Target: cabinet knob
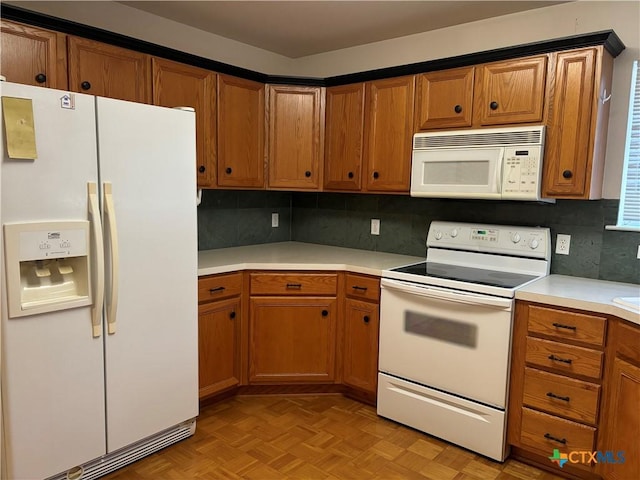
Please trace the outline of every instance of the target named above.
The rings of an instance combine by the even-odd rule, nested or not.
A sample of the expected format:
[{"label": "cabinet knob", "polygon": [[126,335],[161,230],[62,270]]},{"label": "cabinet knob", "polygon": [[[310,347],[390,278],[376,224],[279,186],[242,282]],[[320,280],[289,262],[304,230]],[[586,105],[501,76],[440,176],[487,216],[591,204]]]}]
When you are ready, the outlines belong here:
[{"label": "cabinet knob", "polygon": [[565,179],[569,179],[572,178],[573,174],[571,170],[567,170],[563,171],[562,175]]},{"label": "cabinet knob", "polygon": [[352,172],[348,172],[348,178],[351,179],[354,177],[354,173]]},{"label": "cabinet knob", "polygon": [[231,167],[227,167],[225,171],[227,173],[225,174],[230,174],[232,173],[232,169]]},{"label": "cabinet knob", "polygon": [[489,106],[491,110],[495,110],[498,109],[498,103],[494,101],[492,101]]},{"label": "cabinet knob", "polygon": [[200,166],[198,169],[198,170],[200,173],[204,173],[206,171],[206,167],[204,166]]},{"label": "cabinet knob", "polygon": [[230,319],[235,319],[236,315],[236,312],[235,311],[231,311],[229,315]]},{"label": "cabinet knob", "polygon": [[91,83],[87,81],[83,81],[80,86],[81,86],[82,89],[85,90],[85,91],[90,89],[91,87]]},{"label": "cabinet knob", "polygon": [[462,111],[463,110],[461,105],[455,105],[454,110],[457,113],[461,113]]},{"label": "cabinet knob", "polygon": [[367,324],[369,323],[370,319],[371,318],[367,315],[366,314],[363,318],[364,323]]},{"label": "cabinet knob", "polygon": [[327,310],[322,310],[322,312],[321,313],[323,317],[327,317],[329,313]]},{"label": "cabinet knob", "polygon": [[378,179],[379,177],[379,172],[375,171],[373,173],[373,177],[374,179]]},{"label": "cabinet knob", "polygon": [[41,73],[40,73],[35,76],[35,81],[40,84],[45,83],[47,78],[45,74]]},{"label": "cabinet knob", "polygon": [[305,171],[305,177],[309,178],[310,176],[311,178],[311,171]]}]

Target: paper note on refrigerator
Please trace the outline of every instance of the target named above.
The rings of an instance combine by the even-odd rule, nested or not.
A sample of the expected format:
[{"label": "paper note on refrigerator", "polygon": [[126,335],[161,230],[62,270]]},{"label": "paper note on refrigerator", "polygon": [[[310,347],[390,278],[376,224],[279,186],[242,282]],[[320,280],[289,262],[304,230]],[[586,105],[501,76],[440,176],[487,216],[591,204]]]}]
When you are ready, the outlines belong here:
[{"label": "paper note on refrigerator", "polygon": [[37,158],[33,109],[32,100],[30,99],[9,97],[2,97],[2,106],[4,118],[7,151],[9,158],[16,159],[29,159],[33,160]]}]

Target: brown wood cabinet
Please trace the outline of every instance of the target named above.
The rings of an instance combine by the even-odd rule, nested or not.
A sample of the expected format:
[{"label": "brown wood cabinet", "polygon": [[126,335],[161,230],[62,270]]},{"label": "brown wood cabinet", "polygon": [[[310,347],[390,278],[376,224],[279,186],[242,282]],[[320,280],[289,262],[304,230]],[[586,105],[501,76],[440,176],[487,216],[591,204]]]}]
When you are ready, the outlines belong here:
[{"label": "brown wood cabinet", "polygon": [[542,122],[545,100],[547,64],[547,55],[530,57],[506,61],[495,62],[477,66],[475,70],[474,109],[474,124],[481,126],[506,125],[512,124]]},{"label": "brown wood cabinet", "polygon": [[152,58],[153,92],[153,104],[168,107],[193,107],[196,112],[196,166],[197,184],[201,187],[208,187],[215,184],[215,93],[216,74],[210,71],[158,58]]},{"label": "brown wood cabinet", "polygon": [[547,124],[542,193],[545,197],[588,199],[601,198],[607,133],[613,68],[613,57],[601,47],[593,47],[552,54],[555,61],[554,75],[552,80],[551,105],[549,117]]},{"label": "brown wood cabinet", "polygon": [[337,303],[337,273],[258,272],[250,274],[249,354],[249,384],[333,383],[336,377],[336,331],[338,314]]},{"label": "brown wood cabinet", "polygon": [[67,89],[66,39],[64,34],[8,21],[3,19],[0,23],[0,73],[10,82],[61,89]]},{"label": "brown wood cabinet", "polygon": [[514,324],[508,422],[508,442],[514,447],[514,453],[541,463],[544,467],[557,469],[558,474],[568,473],[582,477],[594,474],[594,463],[566,463],[561,470],[546,459],[556,449],[563,453],[575,451],[595,451],[599,428],[600,408],[605,343],[608,319],[601,315],[521,301],[517,301]]},{"label": "brown wood cabinet", "polygon": [[617,320],[612,324],[611,347],[607,352],[613,359],[607,372],[605,396],[605,403],[603,409],[603,433],[598,444],[598,450],[606,456],[608,462],[598,462],[597,471],[607,480],[624,480],[640,477],[640,327],[621,320]]},{"label": "brown wood cabinet", "polygon": [[217,110],[218,120],[217,124],[218,132],[218,153],[217,186],[222,187],[255,188],[265,188],[265,145],[264,141],[265,91],[265,85],[260,83],[225,75],[218,75],[218,106]]},{"label": "brown wood cabinet", "polygon": [[151,103],[151,61],[148,55],[118,47],[77,37],[67,36],[68,58],[69,90],[77,92],[106,97],[143,103]]},{"label": "brown wood cabinet", "polygon": [[415,76],[400,77],[369,82],[366,85],[365,135],[366,180],[363,186],[368,192],[408,192],[410,185],[413,125],[414,93]]},{"label": "brown wood cabinet", "polygon": [[322,184],[324,113],[324,88],[318,87],[268,85],[268,110],[267,114],[268,134],[268,187],[274,189],[309,190],[318,190]]},{"label": "brown wood cabinet", "polygon": [[377,390],[378,345],[379,333],[379,305],[380,283],[379,278],[346,273],[345,290],[346,297],[345,304],[343,356],[343,383],[348,386],[362,391],[375,398]]},{"label": "brown wood cabinet", "polygon": [[363,151],[364,117],[365,87],[364,83],[347,85],[327,88],[326,93],[325,150],[324,188],[328,190],[344,190],[359,191],[361,186]]},{"label": "brown wood cabinet", "polygon": [[242,285],[242,272],[202,277],[199,280],[198,354],[199,358],[199,397],[203,398],[211,396],[239,385],[241,376],[240,368],[242,303],[241,299]]},{"label": "brown wood cabinet", "polygon": [[416,82],[415,120],[414,131],[419,131],[443,128],[470,127],[472,123],[474,75],[475,67],[463,67],[447,70],[430,72],[418,75]]}]

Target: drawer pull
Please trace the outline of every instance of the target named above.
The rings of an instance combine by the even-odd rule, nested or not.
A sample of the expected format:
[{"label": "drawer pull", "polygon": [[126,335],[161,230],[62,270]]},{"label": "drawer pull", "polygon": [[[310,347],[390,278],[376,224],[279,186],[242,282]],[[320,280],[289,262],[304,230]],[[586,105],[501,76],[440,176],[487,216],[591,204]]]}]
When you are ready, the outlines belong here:
[{"label": "drawer pull", "polygon": [[214,288],[208,290],[211,294],[224,291],[225,289],[225,287],[223,286],[222,286]]},{"label": "drawer pull", "polygon": [[552,392],[548,392],[546,395],[551,398],[552,398],[568,402],[570,401],[570,397],[566,396],[561,396],[557,395]]},{"label": "drawer pull", "polygon": [[351,287],[353,288],[353,289],[361,291],[365,291],[369,288],[368,287],[358,286],[359,285],[355,285]]},{"label": "drawer pull", "polygon": [[549,361],[550,360],[560,362],[568,364],[572,364],[572,359],[563,359],[552,354],[548,356]]},{"label": "drawer pull", "polygon": [[562,444],[566,444],[567,442],[567,440],[565,438],[561,439],[555,437],[548,433],[545,433],[544,436],[546,439],[554,441]]},{"label": "drawer pull", "polygon": [[297,283],[287,283],[286,286],[286,288],[291,289],[301,289],[302,285],[303,284]]},{"label": "drawer pull", "polygon": [[555,322],[552,325],[557,328],[559,328],[571,330],[576,331],[578,327],[574,326],[566,325]]}]

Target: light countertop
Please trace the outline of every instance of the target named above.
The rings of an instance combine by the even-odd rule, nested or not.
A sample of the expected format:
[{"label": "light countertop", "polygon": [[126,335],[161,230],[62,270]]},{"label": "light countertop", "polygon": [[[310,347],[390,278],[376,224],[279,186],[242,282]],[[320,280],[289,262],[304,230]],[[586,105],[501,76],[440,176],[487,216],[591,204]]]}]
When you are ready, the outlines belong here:
[{"label": "light countertop", "polygon": [[382,270],[423,261],[426,257],[418,257],[388,253],[296,242],[282,242],[202,251],[198,252],[198,276],[207,275],[250,269],[266,270],[341,270],[365,274],[381,276]]},{"label": "light countertop", "polygon": [[614,298],[640,297],[640,285],[607,281],[562,275],[550,275],[534,282],[516,291],[516,299],[536,302],[557,306],[587,310],[592,312],[613,315],[640,325],[640,310],[614,302]]}]

